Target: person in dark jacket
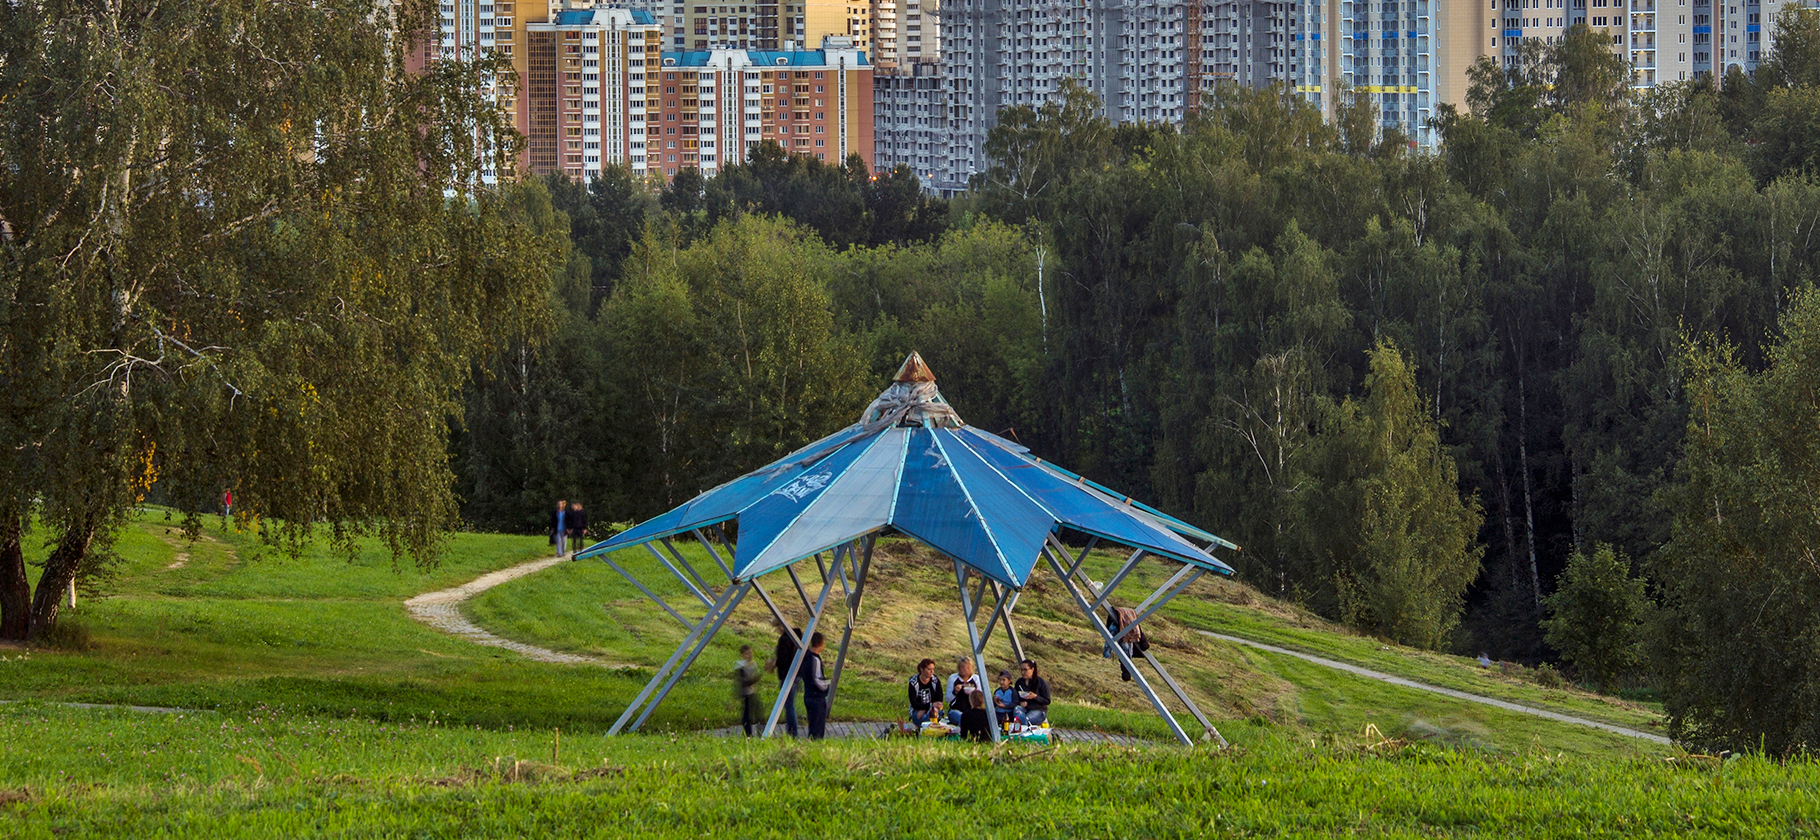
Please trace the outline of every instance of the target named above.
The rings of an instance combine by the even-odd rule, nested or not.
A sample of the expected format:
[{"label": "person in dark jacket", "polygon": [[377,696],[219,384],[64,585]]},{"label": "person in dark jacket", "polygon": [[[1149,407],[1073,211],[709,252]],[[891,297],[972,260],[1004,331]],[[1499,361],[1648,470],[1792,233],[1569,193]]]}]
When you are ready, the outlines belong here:
[{"label": "person in dark jacket", "polygon": [[907,691],[910,722],[919,727],[933,719],[942,706],[942,689],[935,677],[935,660],[924,658],[918,665],[917,673],[911,677],[907,685]]},{"label": "person in dark jacket", "polygon": [[767,670],[775,669],[780,685],[780,692],[786,695],[783,714],[786,731],[791,737],[798,737],[798,726],[796,708],[796,676],[790,672],[797,650],[796,638],[800,638],[800,628],[794,632],[780,624],[778,640],[774,649],[774,656],[766,665]]},{"label": "person in dark jacket", "polygon": [[1046,721],[1047,710],[1051,701],[1051,689],[1046,679],[1041,676],[1036,662],[1026,658],[1020,664],[1021,677],[1014,683],[1014,692],[1020,706],[1024,711],[1024,719],[1030,726],[1040,725]]},{"label": "person in dark jacket", "polygon": [[807,734],[810,739],[819,740],[825,737],[825,728],[829,711],[828,696],[832,683],[824,673],[821,654],[825,646],[823,633],[817,632],[810,637],[809,647],[801,668],[804,706],[807,719]]},{"label": "person in dark jacket", "polygon": [[583,544],[588,522],[582,503],[578,501],[571,503],[566,518],[565,526],[569,537],[570,549],[579,549]]}]

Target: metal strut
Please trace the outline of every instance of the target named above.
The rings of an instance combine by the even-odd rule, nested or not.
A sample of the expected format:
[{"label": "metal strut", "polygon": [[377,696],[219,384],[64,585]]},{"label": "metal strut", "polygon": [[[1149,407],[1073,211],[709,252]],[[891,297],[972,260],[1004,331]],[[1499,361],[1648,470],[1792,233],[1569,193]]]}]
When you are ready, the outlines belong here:
[{"label": "metal strut", "polygon": [[[974,619],[975,607],[967,590],[965,568],[957,558],[953,560],[959,594],[962,601],[962,612],[968,632],[979,684],[982,689],[988,684],[983,656],[983,643]],[[994,718],[989,718],[988,729],[993,743],[997,744],[1000,739],[999,729]]]},{"label": "metal strut", "polygon": [[[778,719],[782,713],[784,704],[793,694],[795,681],[799,676],[799,670],[808,650],[808,641],[812,639],[833,585],[832,577],[826,579],[819,597],[811,612],[810,618],[801,635],[803,643],[799,646],[787,672],[791,679],[781,687],[763,732],[763,737],[768,739],[772,736]],[[841,558],[837,555],[834,559],[835,564],[839,564]]]},{"label": "metal strut", "polygon": [[1077,586],[1074,581],[1066,577],[1062,564],[1049,547],[1045,546],[1043,555],[1053,568],[1083,613],[1130,674],[1156,710],[1165,720],[1172,731],[1185,746],[1193,746],[1193,741],[1181,727],[1170,711],[1121,647],[1112,643],[1113,636]]},{"label": "metal strut", "polygon": [[[847,601],[848,610],[842,637],[831,679],[828,700],[831,715],[836,694],[839,686],[848,648],[856,622],[870,563],[872,548],[876,537],[869,535],[863,538],[862,558],[855,573],[854,587]],[[848,551],[849,565],[852,565],[852,552]]]},{"label": "metal strut", "polygon": [[609,730],[608,735],[616,735],[632,716],[645,702],[659,684],[683,656],[686,649],[693,645],[702,632],[720,615],[736,591],[736,587],[728,587],[718,600],[711,606],[707,614],[691,631],[670,657]]},{"label": "metal strut", "polygon": [[712,640],[724,622],[734,611],[742,599],[750,591],[751,585],[749,581],[736,587],[728,587],[733,593],[731,600],[720,612],[707,632],[701,635],[688,657],[671,673],[667,682],[647,704],[641,714],[630,727],[630,731],[637,731],[670,691],[681,677],[696,660]]}]

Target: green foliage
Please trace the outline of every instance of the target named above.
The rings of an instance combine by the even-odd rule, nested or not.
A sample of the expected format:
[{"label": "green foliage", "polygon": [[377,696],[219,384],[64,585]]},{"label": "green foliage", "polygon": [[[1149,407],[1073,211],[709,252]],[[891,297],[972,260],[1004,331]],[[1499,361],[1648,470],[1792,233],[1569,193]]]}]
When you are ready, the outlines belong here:
[{"label": "green foliage", "polygon": [[457,511],[446,447],[470,365],[494,341],[541,331],[558,237],[533,235],[498,192],[478,187],[485,169],[516,154],[516,133],[476,92],[505,66],[491,60],[441,62],[422,74],[404,68],[412,38],[434,26],[431,3],[99,3],[72,1],[9,6],[0,32],[0,217],[12,231],[0,245],[0,298],[8,301],[4,365],[33,384],[7,407],[5,451],[22,454],[4,465],[12,503],[0,504],[0,542],[11,542],[30,498],[56,541],[32,611],[35,628],[55,621],[55,590],[95,563],[125,509],[152,486],[190,510],[213,509],[224,487],[236,490],[235,514],[248,523],[279,518],[275,534],[296,547],[318,522],[344,540],[357,533],[379,533],[395,553],[429,564]]},{"label": "green foliage", "polygon": [[1644,580],[1631,576],[1630,561],[1607,544],[1597,544],[1591,554],[1576,552],[1570,557],[1553,593],[1543,600],[1549,615],[1543,622],[1546,641],[1603,691],[1609,688],[1613,681],[1626,675],[1642,660],[1644,627],[1651,611]]},{"label": "green foliage", "polygon": [[1820,294],[1810,290],[1796,296],[1781,319],[1781,338],[1768,349],[1767,367],[1758,374],[1748,370],[1727,346],[1694,347],[1686,353],[1690,410],[1682,468],[1687,482],[1673,493],[1674,535],[1652,572],[1666,602],[1652,641],[1653,664],[1662,673],[1673,731],[1689,744],[1736,749],[1762,748],[1776,755],[1810,751],[1820,744],[1820,584],[1812,546],[1820,545],[1820,520],[1814,516],[1814,487],[1820,486],[1820,338]]},{"label": "green foliage", "polygon": [[[665,208],[680,216],[689,216],[699,207],[705,210],[705,223],[710,226],[751,213],[781,215],[815,231],[824,241],[840,250],[853,245],[905,244],[933,238],[943,230],[947,203],[923,194],[916,174],[901,166],[881,176],[872,176],[857,153],[841,163],[824,163],[805,154],[791,154],[771,139],[752,147],[746,162],[725,167],[706,186],[699,203],[671,199],[682,189],[675,180],[665,195]],[[700,174],[687,170],[698,181]]]},{"label": "green foliage", "polygon": [[1432,649],[1444,644],[1457,623],[1467,586],[1478,576],[1483,549],[1476,541],[1483,515],[1476,501],[1460,499],[1454,462],[1440,445],[1438,425],[1416,386],[1414,369],[1393,343],[1381,340],[1372,350],[1364,400],[1347,400],[1332,409],[1315,438],[1306,477],[1294,503],[1298,548],[1306,554],[1313,574],[1304,577],[1329,595],[1328,608],[1354,626],[1410,644]]},{"label": "green foliage", "polygon": [[642,439],[647,475],[657,477],[641,491],[638,514],[653,514],[853,422],[874,392],[858,352],[847,337],[836,333],[827,288],[839,259],[825,244],[799,227],[779,219],[748,215],[718,224],[695,243],[679,248],[648,236],[628,262],[629,269],[599,315],[608,338],[613,368],[606,372],[620,383]]}]

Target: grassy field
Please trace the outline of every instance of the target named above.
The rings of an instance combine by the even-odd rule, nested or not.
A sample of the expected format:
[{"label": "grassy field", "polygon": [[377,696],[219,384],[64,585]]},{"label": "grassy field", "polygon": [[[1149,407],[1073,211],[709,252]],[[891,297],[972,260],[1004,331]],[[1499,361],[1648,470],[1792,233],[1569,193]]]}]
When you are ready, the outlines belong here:
[{"label": "grassy field", "polygon": [[[118,573],[68,614],[92,639],[90,650],[0,649],[0,700],[0,788],[0,836],[675,836],[700,834],[903,836],[955,835],[955,826],[1040,836],[1359,833],[1368,835],[1601,834],[1805,835],[1820,831],[1816,765],[1692,757],[1629,739],[1361,679],[1284,656],[1238,648],[1195,632],[1207,628],[1294,647],[1417,679],[1635,726],[1651,726],[1655,710],[1486,672],[1468,660],[1412,651],[1347,633],[1229,582],[1204,582],[1150,626],[1158,652],[1236,746],[1224,753],[1163,745],[1165,729],[1091,638],[1054,581],[1031,587],[1020,604],[1019,630],[1056,685],[1058,723],[1156,737],[1159,746],[1134,749],[912,743],[746,743],[691,734],[736,722],[726,672],[742,639],[766,651],[775,636],[759,603],[748,604],[638,737],[600,737],[683,633],[601,563],[567,563],[493,589],[468,604],[469,617],[501,635],[599,657],[607,666],[550,665],[446,636],[410,620],[401,601],[543,555],[542,538],[457,534],[438,569],[395,568],[383,549],[365,545],[352,561],[316,547],[292,559],[213,519],[195,544],[159,511],[147,511],[122,535]],[[881,546],[835,716],[882,720],[897,716],[903,677],[923,654],[944,660],[965,647],[947,566],[903,542]],[[682,588],[647,555],[624,560],[682,608]],[[178,715],[56,705],[66,701],[184,708]],[[771,590],[788,611],[802,608],[785,582]],[[1093,557],[1087,567],[1102,580],[1116,559]],[[994,668],[1009,657],[1001,640],[988,652]]]},{"label": "grassy field", "polygon": [[1240,746],[1224,752],[1065,746],[1046,750],[926,742],[766,743],[688,737],[556,738],[554,733],[329,718],[264,709],[237,714],[153,715],[15,704],[0,708],[0,739],[44,747],[0,753],[0,836],[299,837],[741,836],[938,837],[977,834],[1035,837],[1176,837],[1338,834],[1370,836],[1670,836],[1793,837],[1820,833],[1820,768],[1811,763],[1778,764],[1757,759],[1585,757],[1538,750],[1498,753],[1373,738],[1302,738],[1278,727],[1238,727]]}]

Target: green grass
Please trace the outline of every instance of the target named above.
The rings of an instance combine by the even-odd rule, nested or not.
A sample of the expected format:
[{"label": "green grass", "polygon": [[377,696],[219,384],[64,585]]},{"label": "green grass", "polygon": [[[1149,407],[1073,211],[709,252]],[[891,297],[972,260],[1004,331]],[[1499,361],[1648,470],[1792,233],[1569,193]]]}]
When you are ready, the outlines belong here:
[{"label": "green grass", "polygon": [[1820,767],[1812,762],[1571,756],[1539,749],[1497,753],[1371,738],[1304,737],[1270,726],[1235,726],[1241,746],[1226,752],[1063,746],[1050,750],[928,742],[796,743],[644,736],[611,739],[573,734],[545,729],[502,731],[426,722],[328,718],[265,708],[230,714],[156,715],[15,704],[0,708],[0,740],[36,748],[0,751],[0,835],[11,837],[299,837],[741,836],[946,837],[970,833],[991,836],[1197,837],[1234,835],[1756,837],[1811,836],[1820,831]]},{"label": "green grass", "polygon": [[[437,569],[396,568],[382,547],[364,543],[351,561],[315,545],[293,559],[213,520],[193,545],[158,511],[146,512],[120,537],[117,575],[87,592],[67,618],[90,630],[94,650],[0,649],[0,700],[0,756],[0,836],[387,836],[950,835],[954,826],[1023,836],[1268,834],[1465,835],[1810,835],[1820,831],[1816,765],[1703,759],[1615,735],[1370,681],[1288,657],[1208,639],[1199,627],[1293,647],[1424,681],[1630,725],[1649,726],[1651,709],[1485,673],[1468,660],[1411,650],[1351,634],[1231,583],[1200,583],[1150,626],[1161,656],[1236,746],[1224,753],[1167,746],[1165,727],[1105,658],[1057,584],[1039,579],[1020,602],[1020,632],[1056,683],[1060,725],[1141,734],[1159,745],[1132,750],[1065,744],[1053,749],[899,742],[813,744],[709,739],[692,731],[736,723],[727,674],[742,640],[767,653],[774,636],[763,604],[751,598],[639,736],[601,737],[684,631],[601,563],[567,563],[493,589],[468,604],[469,616],[497,633],[631,667],[549,665],[440,634],[409,619],[401,601],[545,554],[542,538],[458,534]],[[906,673],[923,654],[943,660],[966,644],[947,566],[901,542],[881,547],[836,713],[847,719],[895,718]],[[626,564],[692,617],[702,610],[649,555],[624,554]],[[38,700],[150,705],[196,710],[173,716],[68,708]],[[771,582],[773,598],[794,614],[802,608],[788,583]],[[1130,593],[1168,573],[1161,567],[1134,575]],[[1118,560],[1095,556],[1087,568],[1103,580]],[[699,570],[714,567],[696,545],[683,546]],[[1009,658],[1001,637],[988,650],[994,667]]]}]

